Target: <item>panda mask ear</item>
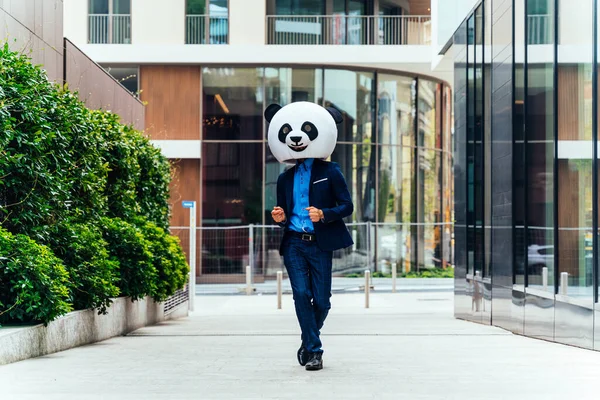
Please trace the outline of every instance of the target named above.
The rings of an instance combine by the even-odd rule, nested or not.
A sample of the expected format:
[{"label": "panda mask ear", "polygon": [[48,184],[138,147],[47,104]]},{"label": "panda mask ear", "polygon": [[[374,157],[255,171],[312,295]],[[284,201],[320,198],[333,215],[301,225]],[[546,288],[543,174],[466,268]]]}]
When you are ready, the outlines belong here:
[{"label": "panda mask ear", "polygon": [[343,117],[341,113],[336,109],[332,107],[327,107],[326,109],[331,115],[336,123],[336,124],[340,124],[343,120]]},{"label": "panda mask ear", "polygon": [[279,104],[271,104],[265,109],[264,114],[265,119],[270,123],[273,118],[278,111],[282,108]]}]

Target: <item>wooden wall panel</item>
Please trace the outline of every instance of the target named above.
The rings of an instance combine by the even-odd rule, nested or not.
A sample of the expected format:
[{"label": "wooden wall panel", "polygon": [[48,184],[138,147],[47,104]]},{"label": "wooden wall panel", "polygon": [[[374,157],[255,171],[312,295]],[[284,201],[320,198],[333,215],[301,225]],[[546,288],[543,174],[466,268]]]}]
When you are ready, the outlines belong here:
[{"label": "wooden wall panel", "polygon": [[431,0],[411,0],[409,1],[410,5],[410,14],[413,15],[430,15]]},{"label": "wooden wall panel", "polygon": [[132,125],[140,131],[144,130],[144,118],[145,108],[142,102],[134,96],[109,74],[72,43],[67,40],[65,48],[66,54],[66,81],[71,91],[77,91],[80,100],[84,102],[88,108],[108,110],[119,115],[122,123]]},{"label": "wooden wall panel", "polygon": [[563,229],[566,228],[579,228],[579,214],[581,211],[579,207],[580,202],[579,197],[582,190],[579,186],[579,171],[569,168],[569,160],[558,160],[558,182],[559,186],[558,197],[558,206],[559,246],[558,265],[561,272],[568,272],[570,276],[579,276],[580,257],[579,238],[581,234],[579,231]]},{"label": "wooden wall panel", "polygon": [[[187,159],[183,160],[172,161],[173,169],[173,178],[170,185],[171,226],[180,227],[189,227],[189,210],[183,208],[181,202],[184,200],[195,200],[197,205],[196,216],[196,225],[198,226],[200,222],[199,218],[201,214],[200,179],[200,159]],[[183,248],[187,257],[189,249],[189,230],[173,230],[172,233],[179,237]],[[197,275],[200,275],[200,261],[202,237],[199,231],[197,237],[196,265]]]},{"label": "wooden wall panel", "polygon": [[558,126],[558,140],[576,140],[580,139],[579,134],[579,99],[583,95],[579,93],[578,74],[578,66],[567,66],[561,65],[558,70]]},{"label": "wooden wall panel", "polygon": [[140,66],[141,83],[140,87],[142,91],[141,99],[147,103],[146,114],[146,132],[153,140],[201,140],[200,126],[201,116],[201,71],[199,66]]}]

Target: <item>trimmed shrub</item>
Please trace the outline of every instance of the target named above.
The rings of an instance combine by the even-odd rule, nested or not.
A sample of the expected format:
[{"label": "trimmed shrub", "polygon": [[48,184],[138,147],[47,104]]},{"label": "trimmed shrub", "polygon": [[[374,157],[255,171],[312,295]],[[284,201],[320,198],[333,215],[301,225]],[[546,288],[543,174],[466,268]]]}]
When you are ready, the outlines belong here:
[{"label": "trimmed shrub", "polygon": [[91,225],[64,222],[49,228],[49,237],[39,237],[40,242],[51,248],[55,255],[62,260],[71,278],[68,285],[71,293],[71,300],[76,310],[93,309],[98,309],[99,314],[105,314],[112,303],[112,299],[118,296],[120,292],[117,286],[119,274],[119,263],[115,260],[111,260],[107,248],[107,243],[103,239],[100,229]]},{"label": "trimmed shrub", "polygon": [[[187,267],[178,243],[166,233],[169,222],[169,186],[171,174],[169,161],[139,132],[120,123],[118,116],[109,112],[88,110],[75,94],[48,81],[45,72],[32,64],[26,55],[10,51],[6,44],[0,50],[0,218],[5,243],[1,249],[0,318],[18,321],[49,321],[70,309],[67,300],[72,301],[77,309],[97,308],[102,314],[110,305],[110,299],[120,293],[135,300],[151,294],[163,299],[180,286]],[[49,245],[61,259],[72,277],[67,286],[63,273],[65,268],[49,249],[17,234],[32,234],[38,242]],[[11,285],[19,280],[17,265],[25,265],[22,293]],[[154,225],[142,225],[151,240],[146,240],[134,221],[142,217]],[[32,251],[17,250],[17,243]],[[152,252],[156,253],[159,261],[153,258]]]},{"label": "trimmed shrub", "polygon": [[150,246],[150,252],[152,253],[154,266],[157,272],[157,283],[155,288],[151,294],[156,301],[163,301],[180,289],[184,287],[187,280],[187,276],[189,272],[189,268],[178,238],[169,234],[164,230],[153,223],[140,218],[137,222]]},{"label": "trimmed shrub", "polygon": [[136,187],[137,197],[139,204],[140,214],[148,220],[164,230],[168,231],[170,219],[169,201],[170,195],[169,187],[171,179],[171,166],[167,158],[163,156],[159,149],[153,146],[147,138],[137,135],[137,157],[140,168],[140,176]]},{"label": "trimmed shrub", "polygon": [[153,256],[149,249],[151,245],[144,237],[141,231],[138,227],[118,218],[102,218],[103,230],[103,236],[107,243],[111,259],[119,263],[119,275],[118,286],[123,296],[129,296],[134,301],[150,295],[156,291],[157,279],[158,274],[153,262]]},{"label": "trimmed shrub", "polygon": [[11,52],[6,45],[0,51],[0,177],[0,218],[4,227],[14,233],[29,233],[34,227],[49,226],[66,218],[75,211],[87,218],[95,218],[103,214],[106,207],[104,191],[108,167],[102,156],[105,145],[101,132],[91,119],[91,112],[70,92],[62,90],[48,81],[44,72],[31,64],[27,57],[19,53]]},{"label": "trimmed shrub", "polygon": [[71,311],[71,306],[68,302],[69,298],[69,291],[68,286],[69,275],[59,259],[54,256],[48,247],[37,244],[29,238],[23,235],[13,235],[0,227],[0,322],[12,321],[31,322],[42,322],[46,324],[54,319]]}]

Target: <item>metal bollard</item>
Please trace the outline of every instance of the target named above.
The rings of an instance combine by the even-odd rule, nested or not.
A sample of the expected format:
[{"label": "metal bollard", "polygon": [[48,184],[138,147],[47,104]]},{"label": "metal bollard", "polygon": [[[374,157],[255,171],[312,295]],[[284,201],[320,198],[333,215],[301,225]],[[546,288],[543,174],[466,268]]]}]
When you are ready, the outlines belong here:
[{"label": "metal bollard", "polygon": [[566,272],[562,272],[560,278],[560,294],[566,296],[568,293],[568,273]]},{"label": "metal bollard", "polygon": [[251,295],[252,291],[252,277],[251,266],[246,266],[246,293],[247,295]]},{"label": "metal bollard", "polygon": [[396,293],[396,289],[397,273],[397,265],[398,264],[394,263],[392,265],[392,293]]},{"label": "metal bollard", "polygon": [[282,275],[283,275],[282,271],[277,271],[277,309],[282,309]]},{"label": "metal bollard", "polygon": [[366,270],[365,273],[365,308],[369,308],[369,304],[370,284],[370,270]]},{"label": "metal bollard", "polygon": [[543,267],[542,270],[542,281],[543,289],[546,290],[547,290],[548,284],[548,269],[547,267]]}]

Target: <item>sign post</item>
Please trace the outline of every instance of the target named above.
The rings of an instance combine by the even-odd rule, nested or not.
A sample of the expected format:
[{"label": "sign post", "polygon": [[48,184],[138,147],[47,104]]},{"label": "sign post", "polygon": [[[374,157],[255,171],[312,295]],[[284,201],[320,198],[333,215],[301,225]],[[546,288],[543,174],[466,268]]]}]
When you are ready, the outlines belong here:
[{"label": "sign post", "polygon": [[189,311],[194,311],[195,288],[196,282],[196,201],[183,201],[182,204],[183,208],[187,208],[190,210],[190,214],[189,253],[189,260],[190,270],[189,279]]}]

